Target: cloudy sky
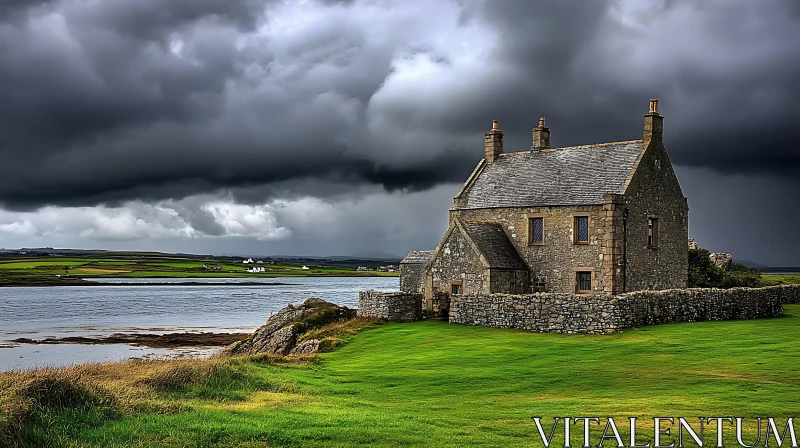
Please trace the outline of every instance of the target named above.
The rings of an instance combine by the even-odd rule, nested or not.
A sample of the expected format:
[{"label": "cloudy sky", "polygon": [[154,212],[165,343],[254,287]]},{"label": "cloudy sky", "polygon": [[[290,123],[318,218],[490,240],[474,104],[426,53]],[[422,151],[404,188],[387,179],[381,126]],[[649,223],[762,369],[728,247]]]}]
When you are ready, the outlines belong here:
[{"label": "cloudy sky", "polygon": [[497,118],[506,135],[506,150],[526,150],[539,115],[547,116],[553,147],[639,138],[649,98],[658,98],[665,121],[664,139],[690,204],[690,233],[702,246],[768,265],[800,265],[800,209],[797,198],[800,193],[800,55],[800,3],[796,0],[450,0],[3,0],[0,4],[0,247],[66,247],[253,254],[342,255],[374,250],[402,255],[410,249],[433,248],[447,226],[447,209],[463,181],[482,156],[483,134]]}]

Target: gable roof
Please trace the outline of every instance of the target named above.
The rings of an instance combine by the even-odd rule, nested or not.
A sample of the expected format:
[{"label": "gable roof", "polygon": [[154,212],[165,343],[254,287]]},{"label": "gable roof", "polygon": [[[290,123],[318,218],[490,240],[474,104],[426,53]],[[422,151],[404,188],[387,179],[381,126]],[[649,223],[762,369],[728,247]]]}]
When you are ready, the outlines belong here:
[{"label": "gable roof", "polygon": [[604,193],[623,193],[626,181],[636,166],[637,161],[645,149],[642,140],[578,146],[534,151],[503,153],[491,164],[481,161],[456,198],[452,210],[509,207],[553,206],[602,204]]},{"label": "gable roof", "polygon": [[467,236],[474,244],[477,249],[484,257],[490,268],[512,269],[519,270],[527,270],[527,266],[521,258],[511,242],[500,224],[488,223],[474,223],[462,222],[463,228]]},{"label": "gable roof", "polygon": [[433,250],[420,250],[416,251],[411,251],[401,262],[401,264],[418,264],[427,263],[433,253]]}]

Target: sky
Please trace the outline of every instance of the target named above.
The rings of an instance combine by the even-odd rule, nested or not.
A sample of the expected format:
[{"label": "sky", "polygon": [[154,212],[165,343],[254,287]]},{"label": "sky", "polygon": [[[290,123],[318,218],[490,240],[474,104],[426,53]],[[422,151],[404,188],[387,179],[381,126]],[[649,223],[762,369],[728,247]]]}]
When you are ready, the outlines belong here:
[{"label": "sky", "polygon": [[483,134],[496,118],[504,132],[506,152],[530,148],[530,129],[545,115],[554,147],[642,138],[642,119],[651,98],[658,98],[666,145],[690,207],[690,235],[703,247],[767,265],[800,265],[798,194],[800,190],[800,105],[800,3],[796,0],[559,0],[5,0],[0,3],[0,247],[90,248],[249,255],[345,255],[377,251],[403,255],[413,249],[433,249],[446,229],[451,200],[483,154]]}]

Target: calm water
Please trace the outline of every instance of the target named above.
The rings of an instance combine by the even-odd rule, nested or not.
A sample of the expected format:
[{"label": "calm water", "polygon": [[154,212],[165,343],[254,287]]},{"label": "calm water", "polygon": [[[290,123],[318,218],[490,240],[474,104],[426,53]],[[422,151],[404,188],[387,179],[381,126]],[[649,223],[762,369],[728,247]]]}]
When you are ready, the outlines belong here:
[{"label": "calm water", "polygon": [[[187,349],[179,350],[154,349],[124,345],[83,345],[79,344],[45,345],[12,344],[8,341],[22,337],[34,339],[67,336],[100,336],[115,333],[222,332],[250,332],[264,323],[270,314],[291,303],[296,304],[309,297],[316,297],[345,306],[356,307],[359,290],[396,290],[399,286],[399,278],[370,278],[320,277],[268,279],[249,278],[229,279],[106,279],[102,281],[115,283],[216,282],[234,283],[258,281],[264,284],[257,286],[111,286],[20,288],[0,288],[0,371],[32,368],[40,366],[119,360],[134,357],[148,357],[181,354],[210,354],[210,350]],[[292,283],[283,286],[276,283]]]}]

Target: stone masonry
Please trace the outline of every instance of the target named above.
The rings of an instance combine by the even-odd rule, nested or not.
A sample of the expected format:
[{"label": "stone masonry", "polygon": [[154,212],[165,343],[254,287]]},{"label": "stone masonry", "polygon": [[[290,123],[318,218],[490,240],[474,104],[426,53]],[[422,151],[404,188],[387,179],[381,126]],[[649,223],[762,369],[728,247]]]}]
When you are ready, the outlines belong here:
[{"label": "stone masonry", "polygon": [[541,332],[598,334],[616,332],[626,328],[652,324],[719,320],[750,319],[776,317],[783,312],[782,304],[800,303],[800,285],[759,288],[716,289],[712,288],[678,289],[659,291],[639,291],[616,296],[540,293],[525,295],[506,295],[502,294],[455,296],[451,298],[449,321],[455,323],[503,328],[513,328]]},{"label": "stone masonry", "polygon": [[371,290],[360,292],[358,306],[357,315],[361,317],[378,317],[391,321],[406,322],[420,319],[422,307],[422,294],[401,292],[381,292]]}]

